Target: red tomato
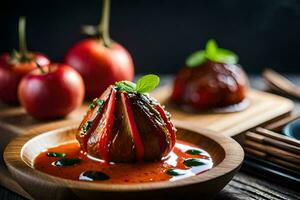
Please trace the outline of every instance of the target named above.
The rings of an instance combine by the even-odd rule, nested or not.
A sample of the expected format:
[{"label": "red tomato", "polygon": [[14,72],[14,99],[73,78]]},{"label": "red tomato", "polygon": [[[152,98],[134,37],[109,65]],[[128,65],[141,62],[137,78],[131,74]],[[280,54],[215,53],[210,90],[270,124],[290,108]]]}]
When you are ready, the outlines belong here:
[{"label": "red tomato", "polygon": [[24,61],[24,62],[16,60],[13,60],[12,55],[11,57],[9,53],[4,53],[0,55],[0,100],[7,103],[13,104],[17,104],[18,102],[18,97],[17,92],[19,83],[22,77],[34,69],[37,68],[37,62],[41,67],[50,63],[49,59],[44,55],[40,53],[33,54],[32,52],[30,56],[33,58],[29,61]]},{"label": "red tomato", "polygon": [[134,76],[134,67],[132,59],[128,51],[118,43],[113,42],[110,47],[105,47],[99,39],[85,39],[75,44],[67,53],[65,57],[65,62],[72,67],[78,71],[82,76],[85,84],[86,92],[86,98],[91,99],[98,97],[102,93],[103,93],[108,86],[118,81],[125,80],[133,80]]},{"label": "red tomato", "polygon": [[18,93],[19,97],[21,103],[29,114],[38,119],[48,119],[61,117],[65,116],[78,107],[82,104],[84,96],[84,84],[82,79],[80,75],[73,69],[67,65],[61,64],[50,64],[50,65],[43,67],[44,73],[39,69],[37,69],[28,74],[22,79],[18,89]]}]

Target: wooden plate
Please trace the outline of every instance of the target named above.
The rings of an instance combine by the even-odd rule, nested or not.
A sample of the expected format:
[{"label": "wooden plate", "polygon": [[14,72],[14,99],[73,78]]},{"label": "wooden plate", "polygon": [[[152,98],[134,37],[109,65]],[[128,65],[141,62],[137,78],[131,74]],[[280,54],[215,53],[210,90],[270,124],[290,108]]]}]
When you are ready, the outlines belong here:
[{"label": "wooden plate", "polygon": [[183,140],[196,144],[208,152],[212,157],[214,164],[212,169],[202,174],[172,182],[163,181],[150,183],[121,185],[113,184],[89,183],[64,179],[45,174],[34,169],[33,164],[34,158],[42,151],[50,147],[59,145],[60,143],[69,142],[75,139],[74,133],[77,127],[72,126],[45,132],[45,127],[40,127],[30,131],[26,134],[15,139],[9,144],[5,150],[4,157],[5,162],[10,172],[20,185],[35,199],[77,199],[110,198],[108,199],[122,197],[122,199],[142,198],[183,197],[185,198],[190,195],[198,195],[201,199],[211,197],[223,188],[232,178],[239,168],[244,158],[244,153],[240,145],[232,139],[224,136],[210,133],[204,130],[185,128],[182,122],[174,122],[178,129],[177,138]]}]

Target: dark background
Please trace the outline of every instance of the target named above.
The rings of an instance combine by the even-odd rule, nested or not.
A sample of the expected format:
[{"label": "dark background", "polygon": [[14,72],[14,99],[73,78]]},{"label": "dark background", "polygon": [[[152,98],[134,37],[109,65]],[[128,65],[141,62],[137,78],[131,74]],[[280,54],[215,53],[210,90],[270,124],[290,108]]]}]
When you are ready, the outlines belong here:
[{"label": "dark background", "polygon": [[[169,73],[176,72],[183,64],[186,58],[190,53],[203,47],[207,39],[215,38],[221,46],[235,51],[240,56],[240,62],[247,72],[258,73],[265,67],[271,67],[281,72],[300,73],[299,61],[300,57],[300,0],[211,0],[207,1],[189,0],[112,0],[111,21],[111,34],[112,38],[124,45],[132,54],[136,67],[137,73]],[[80,26],[84,24],[97,24],[101,13],[101,0],[89,0],[76,1],[64,0],[24,1],[2,0],[0,7],[0,51],[7,51],[18,47],[17,34],[17,26],[18,16],[23,15],[27,16],[27,29],[28,47],[32,50],[40,51],[49,55],[54,61],[60,61],[69,47],[77,41],[85,36],[80,34]]]}]

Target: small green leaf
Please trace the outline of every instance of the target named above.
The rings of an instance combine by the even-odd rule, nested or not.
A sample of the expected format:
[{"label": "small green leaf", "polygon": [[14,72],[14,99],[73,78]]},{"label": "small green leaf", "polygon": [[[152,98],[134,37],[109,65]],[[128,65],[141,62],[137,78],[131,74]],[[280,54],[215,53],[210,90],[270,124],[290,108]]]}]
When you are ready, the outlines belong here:
[{"label": "small green leaf", "polygon": [[186,174],[186,170],[176,169],[168,169],[166,172],[166,174],[173,176],[177,176]]},{"label": "small green leaf", "polygon": [[82,129],[83,133],[87,133],[87,132],[91,126],[92,125],[92,121],[88,121],[84,123],[82,127]]},{"label": "small green leaf", "polygon": [[100,106],[102,106],[104,103],[104,101],[97,98],[95,98],[90,105],[89,104],[90,109],[94,109],[95,107],[99,105]]},{"label": "small green leaf", "polygon": [[194,155],[199,155],[203,152],[197,149],[190,149],[186,151],[187,154]]},{"label": "small green leaf", "polygon": [[215,40],[211,39],[206,43],[206,45],[205,50],[198,51],[192,54],[188,57],[186,61],[186,65],[189,67],[197,67],[204,63],[206,60],[210,60],[214,62],[229,64],[234,64],[238,63],[238,56],[233,52],[229,50],[221,48],[218,48],[218,46]]},{"label": "small green leaf", "polygon": [[67,155],[64,153],[52,152],[48,152],[47,155],[49,157],[64,157]]},{"label": "small green leaf", "polygon": [[80,163],[81,160],[78,158],[64,158],[59,160],[58,160],[53,163],[53,165],[60,167],[67,166],[72,166],[76,164]]},{"label": "small green leaf", "polygon": [[201,159],[195,158],[190,158],[185,160],[184,160],[183,164],[189,167],[198,166],[205,165],[205,164]]},{"label": "small green leaf", "polygon": [[218,46],[215,40],[211,39],[206,43],[205,53],[208,59],[209,58],[214,58],[217,52],[218,48]]},{"label": "small green leaf", "polygon": [[115,85],[116,86],[118,90],[122,90],[128,92],[135,92],[136,90],[136,84],[130,81],[119,81],[121,82],[116,82]]},{"label": "small green leaf", "polygon": [[202,64],[206,61],[205,51],[201,50],[203,51],[199,51],[195,52],[188,57],[186,61],[186,65],[189,67],[196,67]]},{"label": "small green leaf", "polygon": [[143,76],[137,81],[136,86],[136,91],[139,93],[146,93],[151,91],[157,87],[160,81],[160,78],[156,75],[152,74],[148,74],[148,75]]},{"label": "small green leaf", "polygon": [[167,117],[170,121],[171,117],[172,117],[170,112],[166,111],[165,112]]},{"label": "small green leaf", "polygon": [[215,56],[213,61],[219,62],[221,63],[232,64],[236,64],[238,61],[238,56],[236,54],[229,50],[225,49],[219,48]]}]

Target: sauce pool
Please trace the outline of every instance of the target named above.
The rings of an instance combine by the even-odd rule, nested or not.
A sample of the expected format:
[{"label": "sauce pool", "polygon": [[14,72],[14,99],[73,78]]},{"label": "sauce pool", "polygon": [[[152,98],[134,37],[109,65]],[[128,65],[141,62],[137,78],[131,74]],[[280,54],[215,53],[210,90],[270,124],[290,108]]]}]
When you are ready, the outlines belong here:
[{"label": "sauce pool", "polygon": [[154,162],[126,163],[105,163],[99,160],[91,158],[82,152],[78,143],[74,142],[60,145],[56,147],[50,148],[38,155],[35,159],[34,164],[34,168],[45,173],[62,178],[74,180],[87,181],[91,181],[112,184],[119,184],[140,183],[162,181],[176,181],[176,180],[200,174],[212,168],[213,166],[213,162],[209,154],[205,151],[197,147],[193,144],[177,140],[177,141],[173,150],[166,158],[161,161]]}]

